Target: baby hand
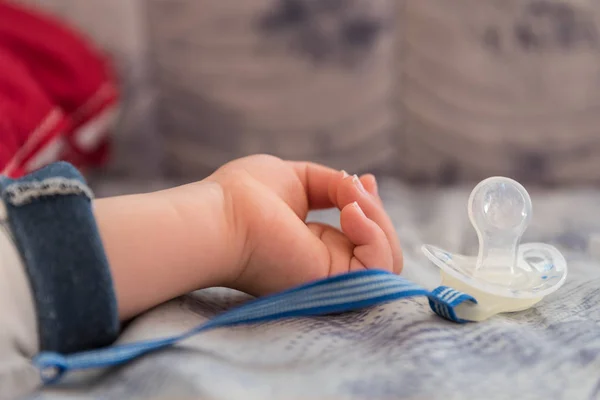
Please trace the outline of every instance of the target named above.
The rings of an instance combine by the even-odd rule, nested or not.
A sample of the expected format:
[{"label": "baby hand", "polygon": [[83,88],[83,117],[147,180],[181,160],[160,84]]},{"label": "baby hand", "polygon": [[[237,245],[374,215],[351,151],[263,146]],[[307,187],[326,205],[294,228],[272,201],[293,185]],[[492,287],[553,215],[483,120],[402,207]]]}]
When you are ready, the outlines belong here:
[{"label": "baby hand", "polygon": [[[235,237],[241,241],[241,260],[228,286],[255,295],[263,295],[283,290],[299,284],[351,271],[374,268],[400,273],[403,263],[402,252],[393,226],[377,194],[376,182],[372,175],[366,175],[360,178],[316,164],[285,161],[272,156],[258,155],[236,160],[225,165],[206,179],[217,183],[221,186],[229,223]],[[307,213],[312,210],[332,207],[339,208],[341,231],[331,226],[319,223],[306,223]]]},{"label": "baby hand", "polygon": [[[360,178],[316,164],[286,161],[270,156],[259,155],[236,160],[225,165],[203,181],[158,192],[94,200],[94,211],[111,270],[116,293],[120,317],[125,320],[165,301],[201,288],[226,286],[255,295],[263,295],[284,290],[296,285],[342,273],[369,268],[377,268],[399,273],[403,264],[402,254],[394,228],[378,197],[374,176],[368,174]],[[340,209],[341,231],[325,224],[305,222],[309,210],[333,207]]]}]

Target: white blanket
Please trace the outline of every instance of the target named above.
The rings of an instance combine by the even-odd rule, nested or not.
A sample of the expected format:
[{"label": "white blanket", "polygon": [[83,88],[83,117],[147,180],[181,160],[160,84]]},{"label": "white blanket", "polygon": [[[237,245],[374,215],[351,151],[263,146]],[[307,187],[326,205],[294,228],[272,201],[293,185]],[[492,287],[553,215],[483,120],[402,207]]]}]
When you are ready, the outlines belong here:
[{"label": "white blanket", "polygon": [[[432,313],[424,299],[403,300],[372,309],[336,316],[303,318],[216,330],[196,336],[171,349],[150,355],[122,367],[82,377],[64,387],[41,392],[37,398],[64,398],[66,393],[80,398],[126,399],[141,398],[280,399],[472,399],[476,398],[495,399],[600,399],[600,235],[599,193],[587,191],[537,193],[532,193],[534,209],[533,222],[524,239],[553,243],[565,253],[570,269],[566,285],[529,311],[496,317],[485,322],[460,325],[444,321]],[[432,243],[454,251],[469,253],[476,252],[476,237],[467,219],[466,206],[469,189],[427,190],[410,190],[394,182],[383,182],[381,191],[401,237],[406,257],[405,277],[432,288],[437,282],[436,271],[421,254],[419,248],[422,243]],[[126,342],[177,333],[194,326],[249,297],[240,293],[223,289],[211,289],[197,292],[159,307],[134,321],[125,331],[120,340]],[[336,213],[324,212],[313,215],[315,219],[336,222]]]}]

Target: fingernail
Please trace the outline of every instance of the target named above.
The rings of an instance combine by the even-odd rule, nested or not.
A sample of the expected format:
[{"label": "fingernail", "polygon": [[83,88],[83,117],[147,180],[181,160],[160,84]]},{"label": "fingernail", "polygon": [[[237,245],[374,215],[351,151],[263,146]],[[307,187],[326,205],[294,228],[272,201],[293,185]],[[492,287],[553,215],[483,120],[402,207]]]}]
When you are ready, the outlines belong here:
[{"label": "fingernail", "polygon": [[364,212],[356,200],[352,204],[352,206],[356,208],[363,217],[367,217],[366,216]]},{"label": "fingernail", "polygon": [[373,187],[374,191],[374,194],[377,195],[378,195],[378,186],[377,179],[375,178],[373,179],[374,189]]},{"label": "fingernail", "polygon": [[349,177],[349,174],[344,170],[342,170],[343,178],[345,178]]},{"label": "fingernail", "polygon": [[368,194],[362,183],[356,174],[354,174],[352,180],[353,182],[359,190],[360,191],[365,194]]}]

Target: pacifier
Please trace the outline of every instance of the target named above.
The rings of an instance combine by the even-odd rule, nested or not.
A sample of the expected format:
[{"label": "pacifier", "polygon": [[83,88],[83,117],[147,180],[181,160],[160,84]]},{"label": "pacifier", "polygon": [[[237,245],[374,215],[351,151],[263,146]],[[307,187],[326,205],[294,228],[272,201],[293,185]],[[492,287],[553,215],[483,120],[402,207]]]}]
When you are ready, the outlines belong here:
[{"label": "pacifier", "polygon": [[455,308],[459,318],[471,321],[481,321],[500,313],[521,311],[531,307],[563,285],[567,275],[567,263],[562,254],[553,246],[542,243],[532,243],[520,244],[521,238],[532,218],[532,205],[530,196],[524,187],[514,180],[503,177],[492,177],[482,181],[473,189],[468,202],[468,215],[479,239],[479,250],[477,256],[454,254],[431,245],[422,245],[422,251],[441,270],[442,284],[473,296],[478,303],[466,302]]}]

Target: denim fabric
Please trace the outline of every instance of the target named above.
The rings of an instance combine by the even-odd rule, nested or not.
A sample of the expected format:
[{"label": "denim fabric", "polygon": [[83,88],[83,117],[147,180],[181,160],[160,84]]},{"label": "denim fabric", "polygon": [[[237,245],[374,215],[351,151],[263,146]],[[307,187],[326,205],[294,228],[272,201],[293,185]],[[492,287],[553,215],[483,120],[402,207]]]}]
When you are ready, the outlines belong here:
[{"label": "denim fabric", "polygon": [[110,344],[118,337],[119,324],[115,294],[107,260],[93,214],[91,200],[92,194],[80,173],[69,164],[61,162],[53,164],[17,180],[0,177],[0,191],[7,213],[9,225],[26,267],[36,305],[41,351],[53,351],[69,353]]}]

